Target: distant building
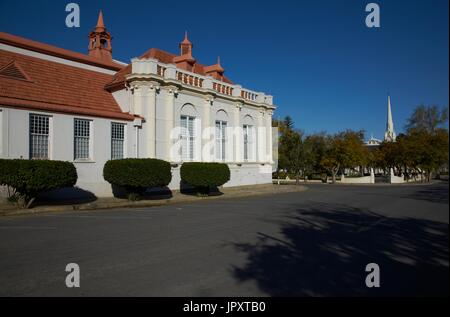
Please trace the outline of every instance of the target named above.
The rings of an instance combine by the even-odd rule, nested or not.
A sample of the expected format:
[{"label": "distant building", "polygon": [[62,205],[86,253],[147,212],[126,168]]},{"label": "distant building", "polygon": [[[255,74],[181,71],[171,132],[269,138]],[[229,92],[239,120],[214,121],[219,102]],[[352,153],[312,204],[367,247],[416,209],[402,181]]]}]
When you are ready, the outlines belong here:
[{"label": "distant building", "polygon": [[[387,142],[395,142],[396,140],[396,134],[394,128],[392,113],[390,97],[388,94],[387,118],[386,125],[386,130],[384,136],[384,141]],[[370,139],[364,144],[369,147],[376,147],[380,145],[383,141],[379,139],[373,137],[373,134]]]},{"label": "distant building", "polygon": [[378,139],[373,137],[373,134],[371,137],[366,143],[367,146],[379,146],[382,142],[382,140]]}]

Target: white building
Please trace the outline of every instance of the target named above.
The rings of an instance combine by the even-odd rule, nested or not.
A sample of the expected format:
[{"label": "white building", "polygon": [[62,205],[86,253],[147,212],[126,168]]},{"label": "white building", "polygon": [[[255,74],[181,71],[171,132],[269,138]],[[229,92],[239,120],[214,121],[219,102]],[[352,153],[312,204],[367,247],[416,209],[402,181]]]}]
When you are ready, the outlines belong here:
[{"label": "white building", "polygon": [[172,181],[169,187],[178,190],[180,182],[179,169],[184,161],[227,162],[231,171],[231,179],[225,186],[271,183],[272,160],[272,114],[275,108],[272,96],[249,90],[231,82],[225,75],[219,59],[215,65],[207,66],[197,63],[192,54],[192,46],[187,37],[181,42],[179,55],[152,48],[138,58],[133,58],[128,65],[112,59],[111,35],[106,30],[101,12],[97,25],[90,34],[89,54],[85,55],[0,32],[0,158],[11,158],[66,160],[75,164],[79,176],[77,186],[98,196],[108,196],[112,194],[111,185],[103,180],[102,171],[106,160],[131,157],[164,159],[172,163]]}]

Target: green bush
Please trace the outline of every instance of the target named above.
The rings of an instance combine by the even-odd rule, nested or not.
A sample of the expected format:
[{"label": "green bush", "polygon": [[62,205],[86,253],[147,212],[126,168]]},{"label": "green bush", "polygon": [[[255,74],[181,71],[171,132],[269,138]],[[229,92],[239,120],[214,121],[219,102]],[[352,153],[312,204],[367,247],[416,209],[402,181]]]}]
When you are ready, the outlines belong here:
[{"label": "green bush", "polygon": [[77,174],[75,166],[71,162],[44,160],[0,159],[0,185],[4,185],[13,190],[8,200],[13,201],[17,200],[22,206],[29,208],[37,196],[41,193],[60,188],[74,186],[77,180]]},{"label": "green bush", "polygon": [[167,186],[172,179],[170,163],[162,160],[145,158],[141,159],[129,158],[128,159],[112,160],[106,162],[104,166],[103,173],[104,179],[113,185],[120,186],[127,190],[127,197],[130,199],[135,200],[139,199],[140,195],[148,188],[155,187]]},{"label": "green bush", "polygon": [[223,163],[211,163],[191,162],[187,162],[182,164],[180,171],[182,181],[195,187],[199,192],[208,194],[210,187],[215,187],[220,186],[224,184],[229,181],[230,177],[230,171],[228,165]]}]

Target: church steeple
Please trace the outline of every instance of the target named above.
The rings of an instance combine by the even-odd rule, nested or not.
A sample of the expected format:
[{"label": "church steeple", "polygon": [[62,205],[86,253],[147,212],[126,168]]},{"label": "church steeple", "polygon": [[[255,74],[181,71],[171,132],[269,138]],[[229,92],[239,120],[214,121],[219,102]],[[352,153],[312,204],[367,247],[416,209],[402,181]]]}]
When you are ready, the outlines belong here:
[{"label": "church steeple", "polygon": [[395,142],[396,140],[396,134],[394,130],[394,126],[393,122],[391,106],[390,95],[388,95],[388,99],[387,116],[386,130],[384,138],[386,142]]},{"label": "church steeple", "polygon": [[111,42],[112,38],[109,32],[107,32],[104,23],[102,11],[100,11],[99,14],[97,24],[95,28],[89,35],[89,55],[100,59],[106,61],[112,61],[112,49]]}]

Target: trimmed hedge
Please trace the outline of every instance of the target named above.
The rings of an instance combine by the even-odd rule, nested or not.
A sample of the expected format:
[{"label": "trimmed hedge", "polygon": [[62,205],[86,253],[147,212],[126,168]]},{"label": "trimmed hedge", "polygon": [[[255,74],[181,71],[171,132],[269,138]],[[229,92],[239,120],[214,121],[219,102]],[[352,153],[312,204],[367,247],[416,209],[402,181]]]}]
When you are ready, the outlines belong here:
[{"label": "trimmed hedge", "polygon": [[135,158],[126,158],[128,159],[111,160],[106,162],[104,166],[103,173],[104,179],[113,185],[124,187],[128,192],[136,197],[148,188],[155,187],[167,186],[172,179],[170,163],[162,160],[146,158],[139,159]]},{"label": "trimmed hedge", "polygon": [[23,207],[30,207],[35,198],[41,193],[60,188],[67,187],[72,187],[76,182],[78,177],[75,166],[70,162],[60,161],[44,160],[0,159],[0,185],[4,185],[8,186],[14,190],[13,196],[23,201]]},{"label": "trimmed hedge", "polygon": [[220,186],[224,184],[229,181],[230,177],[230,171],[228,165],[223,163],[207,162],[208,163],[200,162],[187,162],[182,164],[180,171],[182,181],[191,185],[202,191],[206,190],[206,192],[209,192],[209,188],[212,187]]}]

